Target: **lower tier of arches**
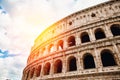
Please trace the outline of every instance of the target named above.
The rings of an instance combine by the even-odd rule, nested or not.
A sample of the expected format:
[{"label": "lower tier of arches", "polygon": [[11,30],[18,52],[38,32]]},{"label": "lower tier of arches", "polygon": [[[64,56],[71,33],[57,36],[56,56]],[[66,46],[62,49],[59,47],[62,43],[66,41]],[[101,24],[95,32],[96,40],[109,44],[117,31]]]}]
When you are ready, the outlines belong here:
[{"label": "lower tier of arches", "polygon": [[[118,43],[117,45],[104,47],[98,49],[88,50],[81,52],[74,52],[76,53],[71,52],[70,54],[66,54],[66,56],[62,55],[57,57],[53,59],[54,58],[43,61],[45,62],[36,63],[34,63],[38,65],[34,66],[31,66],[31,68],[29,68],[25,71],[23,72],[25,73],[24,78],[23,80],[27,80],[37,78],[43,79],[42,78],[46,79],[44,78],[48,77],[46,78],[51,77],[49,78],[56,77],[61,77],[63,74],[63,76],[76,75],[81,74],[79,75],[87,74],[100,73],[104,73],[108,72],[110,73],[116,71],[120,71],[120,56],[119,58],[120,52],[119,53],[120,47],[120,46]],[[55,54],[58,55],[60,54]]]}]

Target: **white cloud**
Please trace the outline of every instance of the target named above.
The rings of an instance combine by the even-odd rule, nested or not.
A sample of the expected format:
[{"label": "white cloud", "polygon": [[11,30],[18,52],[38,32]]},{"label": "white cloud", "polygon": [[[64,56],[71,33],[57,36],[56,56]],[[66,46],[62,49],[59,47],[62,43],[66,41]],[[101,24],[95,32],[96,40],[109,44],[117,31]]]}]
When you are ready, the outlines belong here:
[{"label": "white cloud", "polygon": [[[0,68],[1,72],[0,70],[0,80],[4,80],[8,78],[8,79],[15,80],[20,80],[21,76],[22,77],[21,73],[22,75],[22,71],[25,64],[23,61],[27,59],[24,58],[24,56],[16,56],[18,57],[13,57],[3,58],[5,59],[1,58],[0,59],[0,64],[1,62],[0,66],[3,66],[1,67]],[[22,57],[22,61],[21,59]]]}]

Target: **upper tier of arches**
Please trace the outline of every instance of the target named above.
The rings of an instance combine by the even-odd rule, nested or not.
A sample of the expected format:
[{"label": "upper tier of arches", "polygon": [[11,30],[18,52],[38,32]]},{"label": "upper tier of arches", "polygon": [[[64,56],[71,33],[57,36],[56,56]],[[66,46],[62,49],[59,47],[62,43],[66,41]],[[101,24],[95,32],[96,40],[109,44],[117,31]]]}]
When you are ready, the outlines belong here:
[{"label": "upper tier of arches", "polygon": [[63,34],[73,29],[81,27],[80,28],[82,29],[84,25],[95,23],[99,21],[111,18],[113,18],[110,16],[119,15],[120,11],[120,9],[119,11],[120,7],[118,3],[119,3],[119,0],[113,0],[115,1],[106,2],[108,3],[103,3],[103,4],[92,7],[79,11],[68,16],[60,20],[46,29],[47,30],[43,30],[45,31],[39,36],[38,37],[35,41],[35,43],[33,49],[34,49],[39,46],[37,45],[40,44],[44,43],[44,42],[49,40],[60,35],[61,34]]},{"label": "upper tier of arches", "polygon": [[[61,51],[66,49],[68,48],[69,50],[69,48],[77,46],[78,42],[81,42],[81,44],[85,44],[88,43],[93,42],[93,38],[92,40],[93,36],[97,42],[97,40],[102,40],[107,38],[110,37],[109,34],[114,37],[120,36],[120,24],[118,23],[114,23],[116,24],[111,24],[111,27],[110,25],[106,31],[103,27],[99,28],[101,27],[95,28],[92,32],[93,32],[92,37],[90,33],[90,32],[84,31],[80,33],[78,37],[74,35],[69,35],[71,36],[66,37],[66,40],[62,39],[59,40],[54,43],[47,44],[47,45],[41,48],[40,49],[37,53],[32,54],[32,57],[29,58],[29,62],[31,60],[34,60],[34,58],[38,59],[35,57],[46,56],[48,54],[49,54],[53,53],[57,51]],[[78,47],[80,45],[79,43]],[[107,32],[109,31],[110,33]]]}]

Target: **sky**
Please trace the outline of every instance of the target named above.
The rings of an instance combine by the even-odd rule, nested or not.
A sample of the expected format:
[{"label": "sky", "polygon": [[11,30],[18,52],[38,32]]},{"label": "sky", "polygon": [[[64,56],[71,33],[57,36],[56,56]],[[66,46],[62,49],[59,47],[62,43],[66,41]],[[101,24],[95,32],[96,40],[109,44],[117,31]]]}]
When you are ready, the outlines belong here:
[{"label": "sky", "polygon": [[8,79],[15,80],[21,80],[22,76],[23,69],[25,68],[28,56],[29,56],[31,48],[34,43],[34,41],[41,32],[52,24],[61,19],[75,12],[86,8],[103,2],[107,1],[109,0],[0,0],[0,80],[4,80]]}]

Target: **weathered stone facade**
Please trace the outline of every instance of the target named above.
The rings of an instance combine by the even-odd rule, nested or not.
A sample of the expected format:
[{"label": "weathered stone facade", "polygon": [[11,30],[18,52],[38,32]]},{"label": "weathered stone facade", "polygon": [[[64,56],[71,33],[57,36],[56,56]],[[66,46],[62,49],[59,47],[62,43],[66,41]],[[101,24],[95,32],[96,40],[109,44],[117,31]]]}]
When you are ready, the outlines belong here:
[{"label": "weathered stone facade", "polygon": [[46,29],[35,41],[34,45],[31,50],[31,53],[28,59],[27,65],[24,70],[22,80],[120,80],[120,0],[112,0],[114,1],[110,1],[88,8],[72,14],[57,22]]}]

